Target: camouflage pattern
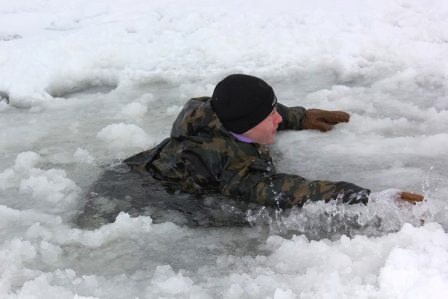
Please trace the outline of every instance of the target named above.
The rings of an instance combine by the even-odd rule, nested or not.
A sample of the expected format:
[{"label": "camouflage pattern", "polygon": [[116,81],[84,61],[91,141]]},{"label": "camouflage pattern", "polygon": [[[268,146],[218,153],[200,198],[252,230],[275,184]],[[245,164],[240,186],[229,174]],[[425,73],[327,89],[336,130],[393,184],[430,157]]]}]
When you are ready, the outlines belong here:
[{"label": "camouflage pattern", "polygon": [[[173,124],[171,136],[154,148],[131,157],[124,162],[134,169],[145,174],[150,174],[157,179],[165,182],[173,188],[196,194],[219,193],[241,200],[282,208],[287,208],[296,205],[301,206],[308,200],[314,201],[323,200],[327,202],[334,199],[349,203],[367,203],[370,191],[350,183],[344,182],[310,181],[296,175],[277,173],[270,154],[268,146],[261,145],[254,143],[245,143],[238,140],[228,131],[224,128],[214,112],[210,104],[210,98],[204,97],[189,100]],[[284,119],[278,130],[294,129],[300,130],[306,110],[301,107],[289,108],[278,103],[277,110]]]}]

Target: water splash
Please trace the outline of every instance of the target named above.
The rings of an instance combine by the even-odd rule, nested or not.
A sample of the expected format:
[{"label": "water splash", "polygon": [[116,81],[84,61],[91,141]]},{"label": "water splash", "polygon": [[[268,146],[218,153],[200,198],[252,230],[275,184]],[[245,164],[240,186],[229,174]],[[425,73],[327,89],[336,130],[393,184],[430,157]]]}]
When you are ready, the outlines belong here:
[{"label": "water splash", "polygon": [[419,226],[432,218],[427,212],[426,202],[415,205],[397,199],[397,190],[390,189],[372,194],[368,205],[359,204],[349,205],[336,200],[327,203],[323,202],[308,202],[301,208],[296,207],[288,210],[283,210],[263,207],[253,210],[249,210],[246,214],[246,218],[252,226],[268,225],[271,233],[289,237],[294,234],[304,235],[311,240],[330,239],[336,239],[343,235],[351,237],[356,235],[379,236],[400,230],[404,223],[410,223],[415,226]]}]

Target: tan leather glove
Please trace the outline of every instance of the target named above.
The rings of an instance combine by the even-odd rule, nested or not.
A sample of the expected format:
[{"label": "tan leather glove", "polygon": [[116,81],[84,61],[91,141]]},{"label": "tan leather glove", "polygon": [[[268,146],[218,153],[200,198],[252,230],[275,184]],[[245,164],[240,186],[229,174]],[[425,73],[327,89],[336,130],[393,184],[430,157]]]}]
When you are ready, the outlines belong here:
[{"label": "tan leather glove", "polygon": [[418,202],[420,202],[424,200],[424,196],[419,194],[412,193],[406,192],[401,192],[400,197],[401,200],[407,201],[415,205]]},{"label": "tan leather glove", "polygon": [[334,125],[343,122],[348,122],[351,116],[347,113],[342,111],[330,111],[318,109],[308,109],[306,112],[305,117],[302,124],[302,128],[306,130],[312,129],[316,129],[322,132],[326,132],[332,129]]}]

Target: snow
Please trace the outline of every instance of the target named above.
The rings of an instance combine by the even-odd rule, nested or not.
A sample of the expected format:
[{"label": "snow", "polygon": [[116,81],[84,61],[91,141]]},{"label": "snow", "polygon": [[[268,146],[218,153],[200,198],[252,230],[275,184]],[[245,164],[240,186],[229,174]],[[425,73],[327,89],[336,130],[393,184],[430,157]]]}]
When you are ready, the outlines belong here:
[{"label": "snow", "polygon": [[98,132],[97,137],[104,142],[110,147],[115,148],[138,147],[142,149],[146,148],[152,143],[150,138],[144,131],[144,130],[137,126],[132,124],[117,123],[109,125]]},{"label": "snow", "polygon": [[[66,0],[63,5],[57,0],[35,1],[16,0],[0,2],[0,298],[411,298],[444,298],[448,290],[448,183],[448,61],[448,5],[442,0],[357,1],[353,0],[278,1],[232,0],[221,3],[212,0],[184,1]],[[369,206],[312,203],[273,218],[262,208],[250,212],[251,227],[189,228],[169,223],[156,223],[148,216],[133,217],[122,212],[114,222],[91,231],[76,227],[72,219],[81,211],[88,188],[106,168],[120,160],[155,145],[170,134],[171,125],[188,97],[210,96],[216,83],[228,74],[240,72],[260,76],[273,86],[281,104],[349,111],[351,120],[329,132],[282,132],[272,149],[279,171],[299,174],[311,179],[346,180],[375,190]],[[397,189],[425,194],[427,201],[416,206],[395,200]]]},{"label": "snow", "polygon": [[79,163],[83,163],[92,164],[95,162],[95,158],[86,150],[82,148],[77,148],[77,149],[73,155],[74,159]]}]

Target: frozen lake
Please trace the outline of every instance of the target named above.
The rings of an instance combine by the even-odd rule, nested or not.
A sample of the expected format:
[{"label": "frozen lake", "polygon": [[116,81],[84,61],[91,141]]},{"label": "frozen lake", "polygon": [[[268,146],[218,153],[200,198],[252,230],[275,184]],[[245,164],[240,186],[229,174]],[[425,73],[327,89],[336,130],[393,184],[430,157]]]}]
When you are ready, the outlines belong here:
[{"label": "frozen lake", "polygon": [[[74,1],[0,1],[0,298],[419,298],[443,298],[448,291],[448,113],[448,5],[443,1],[338,1],[276,1],[230,1],[219,6],[213,1]],[[352,119],[327,134],[313,131],[280,133],[272,151],[278,170],[314,179],[345,180],[374,190],[369,206],[315,203],[277,215],[258,206],[246,215],[252,226],[192,228],[170,222],[154,223],[152,217],[120,214],[114,222],[93,230],[76,227],[73,220],[82,211],[89,188],[105,170],[115,167],[122,159],[153,146],[169,135],[172,123],[185,102],[191,97],[210,96],[216,83],[231,72],[257,75],[272,85],[281,103],[292,106],[348,111]],[[415,205],[395,202],[389,197],[391,188],[424,194],[428,201]]]}]

